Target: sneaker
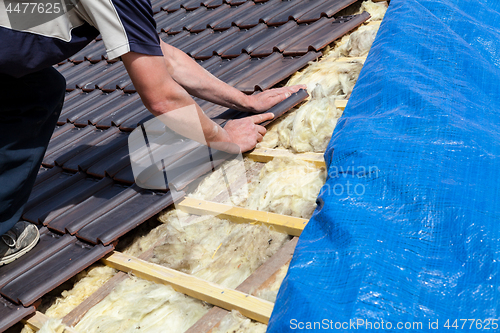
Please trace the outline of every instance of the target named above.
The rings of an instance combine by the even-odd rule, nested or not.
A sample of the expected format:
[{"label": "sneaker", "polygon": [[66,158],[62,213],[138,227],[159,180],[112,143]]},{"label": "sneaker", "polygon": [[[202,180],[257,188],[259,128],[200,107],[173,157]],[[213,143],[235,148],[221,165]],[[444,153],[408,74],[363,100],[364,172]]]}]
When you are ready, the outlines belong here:
[{"label": "sneaker", "polygon": [[30,251],[37,243],[40,237],[38,229],[34,224],[23,221],[19,221],[6,233],[0,237],[0,266],[10,263]]}]

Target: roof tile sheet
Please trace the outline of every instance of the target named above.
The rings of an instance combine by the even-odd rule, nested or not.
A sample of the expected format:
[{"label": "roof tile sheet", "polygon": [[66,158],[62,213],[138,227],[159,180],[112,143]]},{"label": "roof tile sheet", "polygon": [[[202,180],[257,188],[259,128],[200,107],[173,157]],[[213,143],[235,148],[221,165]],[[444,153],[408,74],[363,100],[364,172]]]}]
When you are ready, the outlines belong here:
[{"label": "roof tile sheet", "polygon": [[0,288],[2,288],[10,282],[21,275],[45,260],[49,258],[57,252],[76,240],[71,235],[60,235],[49,231],[46,227],[40,228],[40,239],[34,250],[29,252],[18,260],[15,261],[10,264],[0,267]]},{"label": "roof tile sheet", "polygon": [[151,119],[155,117],[144,107],[139,112],[135,114],[131,117],[128,117],[122,121],[120,125],[116,124],[116,126],[120,126],[120,130],[126,131],[128,132],[132,131],[141,123]]},{"label": "roof tile sheet", "polygon": [[[113,205],[109,204],[111,200],[117,201],[116,205],[130,197],[126,195],[123,199],[121,195],[128,187],[111,182],[102,189],[90,196],[80,203],[72,207],[46,224],[49,229],[62,233],[74,234],[86,225],[95,219],[102,213],[107,211],[107,208],[102,209],[107,205],[112,209]],[[96,209],[100,213],[95,213]]]},{"label": "roof tile sheet", "polygon": [[80,116],[74,120],[74,124],[79,127],[87,126],[85,125],[89,124],[96,125],[99,121],[130,104],[135,102],[140,99],[138,94],[128,94],[119,92],[117,98],[113,98],[106,103],[95,108],[89,112]]},{"label": "roof tile sheet", "polygon": [[119,148],[114,152],[103,159],[94,164],[88,168],[87,173],[93,176],[98,177],[103,177],[107,176],[114,177],[117,173],[130,164],[130,160],[128,152],[128,146],[124,145]]},{"label": "roof tile sheet", "polygon": [[[103,257],[114,249],[113,245],[107,246],[99,245],[91,246],[79,241],[73,236],[66,235],[59,238],[57,242],[62,242],[65,244],[57,251],[53,253],[53,247],[49,247],[45,250],[52,253],[46,259],[40,262],[12,280],[0,289],[0,294],[14,303],[29,306],[45,294]],[[35,251],[42,256],[42,251]],[[22,257],[17,261],[24,262]]]},{"label": "roof tile sheet", "polygon": [[11,302],[0,296],[0,333],[5,331],[8,328],[14,325],[22,319],[30,314],[35,313],[35,309],[33,306],[27,307],[16,305]]},{"label": "roof tile sheet", "polygon": [[106,64],[102,70],[98,72],[96,71],[91,71],[87,76],[76,82],[76,87],[88,92],[93,90],[97,88],[102,89],[100,86],[105,84],[109,81],[116,79],[118,77],[126,74],[126,71],[122,61],[110,64],[105,62],[102,63]]},{"label": "roof tile sheet", "polygon": [[63,172],[61,168],[57,168],[56,171],[61,171],[58,173],[56,173],[49,178],[42,182],[41,182],[34,187],[26,204],[24,212],[26,212],[40,204],[43,201],[51,197],[77,182],[86,177],[86,173],[78,173],[74,174]]},{"label": "roof tile sheet", "polygon": [[23,219],[38,224],[46,224],[58,216],[85,200],[113,182],[110,178],[96,179],[87,177],[81,179],[58,192],[42,201],[37,205],[30,209],[25,211],[23,215]]},{"label": "roof tile sheet", "polygon": [[356,0],[337,0],[335,1],[329,1],[324,4],[326,5],[316,6],[312,6],[310,10],[297,17],[293,18],[299,23],[308,23],[316,20],[323,16],[326,17],[331,17],[338,12],[343,9],[356,2]]},{"label": "roof tile sheet", "polygon": [[[128,119],[133,117],[138,114],[142,112],[148,112],[146,108],[140,99],[135,99],[128,104],[118,108],[110,113],[105,115],[98,119],[90,119],[92,123],[99,128],[108,128],[112,126],[116,126],[118,127]],[[137,126],[138,120],[135,124],[134,128]]]},{"label": "roof tile sheet", "polygon": [[[117,151],[121,148],[126,146],[128,142],[128,137],[127,133],[121,132],[119,131],[99,142],[83,152],[75,156],[67,161],[62,165],[63,169],[69,171],[69,172],[86,171],[93,165],[107,158]],[[99,178],[104,177],[104,174],[100,174]]]},{"label": "roof tile sheet", "polygon": [[96,96],[96,98],[91,99],[72,108],[66,111],[60,116],[59,121],[64,119],[68,122],[74,123],[76,119],[94,111],[94,109],[98,108],[106,104],[111,102],[123,94],[121,91],[115,91],[111,93],[100,92],[98,89],[101,94]]},{"label": "roof tile sheet", "polygon": [[294,6],[289,7],[286,9],[278,13],[276,13],[265,22],[270,26],[283,24],[291,20],[295,20],[299,17],[311,11],[315,8],[320,7],[325,7],[329,5],[329,3],[334,3],[334,1],[326,0],[303,0],[299,2],[296,2]]},{"label": "roof tile sheet", "polygon": [[79,127],[74,127],[74,128],[65,132],[51,140],[46,153],[42,162],[43,165],[51,167],[55,165],[55,159],[61,155],[68,147],[72,147],[76,144],[82,140],[92,140],[95,136],[100,134],[95,128],[91,126],[81,128]]},{"label": "roof tile sheet", "polygon": [[111,65],[104,61],[93,64],[89,61],[85,61],[85,62],[75,67],[76,72],[72,75],[66,78],[66,91],[72,90],[78,88],[83,85],[93,77],[100,74],[104,71],[106,71],[106,67]]},{"label": "roof tile sheet", "polygon": [[[87,150],[92,148],[98,145],[102,142],[115,135],[117,135],[121,132],[116,128],[111,128],[107,130],[95,129],[89,134],[85,136],[79,140],[74,140],[71,144],[67,145],[60,150],[56,152],[49,156],[51,158],[55,160],[55,164],[59,166],[63,166],[67,161],[81,154],[84,154]],[[71,170],[74,171],[79,171],[77,170]]]},{"label": "roof tile sheet", "polygon": [[279,49],[282,48],[283,55],[292,56],[303,54],[307,50],[312,50],[319,51],[333,41],[362,24],[364,22],[369,19],[370,15],[366,12],[360,15],[338,18],[337,20],[321,19],[313,25],[317,25],[317,29],[309,31],[309,39],[304,38],[295,40],[292,44],[285,47],[280,43],[275,47]]},{"label": "roof tile sheet", "polygon": [[99,241],[104,244],[109,244],[157,213],[174,202],[179,200],[185,195],[182,192],[173,194],[170,192],[162,193],[145,190],[141,190],[134,188],[136,194],[132,196],[126,201],[123,202],[88,224],[77,232],[78,237],[96,245]]},{"label": "roof tile sheet", "polygon": [[[241,29],[234,27],[223,32],[221,38],[213,43],[204,43],[198,46],[198,50],[189,50],[190,55],[197,59],[206,59],[215,55],[223,55],[227,57],[238,57],[242,52],[247,40],[259,34],[263,31],[269,29],[266,25],[262,23],[251,29]],[[228,49],[235,49],[231,54],[225,54]]]}]

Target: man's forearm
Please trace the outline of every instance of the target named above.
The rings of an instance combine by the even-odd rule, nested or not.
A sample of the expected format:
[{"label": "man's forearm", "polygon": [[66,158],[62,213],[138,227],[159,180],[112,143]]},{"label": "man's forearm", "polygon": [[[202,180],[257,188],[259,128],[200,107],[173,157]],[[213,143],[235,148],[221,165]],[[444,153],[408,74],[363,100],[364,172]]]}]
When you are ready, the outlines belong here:
[{"label": "man's forearm", "polygon": [[230,86],[217,78],[207,71],[191,58],[183,52],[169,45],[162,42],[162,48],[167,68],[172,78],[192,95],[211,102],[231,108],[242,111],[254,112],[248,96],[235,88]]},{"label": "man's forearm", "polygon": [[182,87],[171,78],[167,70],[162,57],[146,56],[131,52],[126,54],[122,57],[126,68],[132,80],[146,107],[150,111],[170,128],[177,133],[201,143],[220,142],[230,142],[231,140],[226,131],[207,117],[202,110]]},{"label": "man's forearm", "polygon": [[[170,52],[168,61],[159,56],[150,56],[132,52],[123,55],[122,59],[135,87],[146,107],[169,127],[176,132],[201,143],[235,143],[243,152],[254,148],[257,142],[261,141],[266,129],[258,124],[273,118],[272,113],[254,115],[250,117],[229,121],[223,129],[207,117],[198,105],[193,101],[188,92],[194,95],[225,106],[245,111],[263,112],[281,101],[301,87],[288,87],[269,90],[256,95],[248,96],[215,78],[183,53],[167,46],[163,52]],[[227,151],[234,151],[224,144],[220,148]]]}]

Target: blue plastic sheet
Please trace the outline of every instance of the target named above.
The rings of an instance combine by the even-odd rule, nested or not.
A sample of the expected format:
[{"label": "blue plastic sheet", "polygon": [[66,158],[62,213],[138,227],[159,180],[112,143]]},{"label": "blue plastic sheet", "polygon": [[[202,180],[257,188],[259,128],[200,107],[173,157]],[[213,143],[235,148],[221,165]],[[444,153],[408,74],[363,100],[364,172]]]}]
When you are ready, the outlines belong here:
[{"label": "blue plastic sheet", "polygon": [[318,198],[318,207],[301,236],[288,273],[281,288],[267,332],[316,331],[371,332],[377,331],[396,332],[487,332],[500,331],[500,186],[500,0],[392,0],[345,112],[338,124],[325,155],[329,177]]}]

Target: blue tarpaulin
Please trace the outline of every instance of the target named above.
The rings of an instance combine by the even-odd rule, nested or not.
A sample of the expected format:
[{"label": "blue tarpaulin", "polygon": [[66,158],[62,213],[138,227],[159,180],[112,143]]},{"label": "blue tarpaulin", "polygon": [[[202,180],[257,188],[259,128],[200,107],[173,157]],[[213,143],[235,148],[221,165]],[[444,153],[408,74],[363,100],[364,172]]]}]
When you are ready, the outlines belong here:
[{"label": "blue tarpaulin", "polygon": [[328,178],[318,198],[318,207],[301,236],[287,275],[280,290],[267,332],[314,331],[373,332],[429,332],[500,331],[500,183],[500,0],[392,0],[344,114],[337,126],[325,154]]}]

